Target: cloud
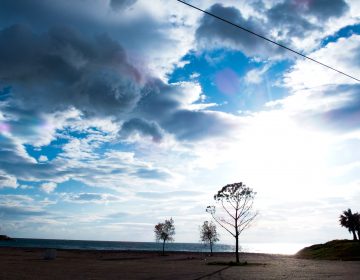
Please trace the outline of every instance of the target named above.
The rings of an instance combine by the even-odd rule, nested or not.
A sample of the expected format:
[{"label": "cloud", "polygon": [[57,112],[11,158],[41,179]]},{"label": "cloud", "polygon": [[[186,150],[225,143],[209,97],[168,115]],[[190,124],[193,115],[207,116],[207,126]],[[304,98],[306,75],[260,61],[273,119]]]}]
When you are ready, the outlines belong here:
[{"label": "cloud", "polygon": [[12,188],[17,188],[18,186],[17,180],[16,177],[9,175],[5,173],[3,173],[0,169],[0,189],[3,188],[7,187]]},{"label": "cloud", "polygon": [[0,77],[3,83],[10,84],[13,89],[12,93],[18,105],[48,112],[67,109],[72,106],[89,115],[119,115],[130,110],[136,103],[139,98],[139,84],[141,77],[139,72],[127,62],[125,52],[119,44],[105,35],[99,36],[94,39],[88,39],[71,29],[67,28],[51,28],[48,33],[38,34],[33,33],[29,27],[22,25],[15,25],[0,31]]},{"label": "cloud", "polygon": [[123,197],[105,193],[80,193],[76,194],[72,193],[64,193],[60,195],[64,201],[76,203],[101,203],[118,202],[123,200]]},{"label": "cloud", "polygon": [[344,13],[348,11],[349,7],[347,3],[343,0],[337,0],[329,2],[330,1],[323,0],[320,0],[316,1],[311,1],[305,2],[305,9],[312,14],[316,16],[321,20],[319,21],[326,20],[327,20],[333,17],[339,17],[343,15]]},{"label": "cloud", "polygon": [[1,195],[0,200],[0,216],[5,219],[17,217],[22,218],[20,217],[37,216],[42,216],[47,215],[47,213],[39,203],[32,198],[28,196],[22,195]]},{"label": "cloud", "polygon": [[152,140],[156,142],[161,141],[163,137],[163,133],[161,129],[157,123],[153,122],[149,122],[143,119],[138,118],[134,118],[125,122],[122,126],[120,133],[120,135],[126,138],[131,136],[132,135],[137,133],[141,135],[142,136],[149,136],[153,139]]},{"label": "cloud", "polygon": [[278,104],[282,110],[283,110],[296,119],[300,123],[308,123],[309,125],[321,127],[321,129],[327,129],[340,131],[349,131],[356,130],[360,112],[360,100],[359,98],[360,86],[356,85],[333,85],[331,86],[324,86],[296,91],[294,94],[280,100],[267,104],[276,107]]},{"label": "cloud", "polygon": [[[351,131],[357,128],[356,124],[359,118],[360,106],[359,94],[360,89],[356,81],[348,77],[307,60],[298,60],[295,64],[284,76],[284,85],[290,90],[291,94],[283,99],[273,102],[268,103],[269,107],[274,107],[278,106],[296,118],[300,122],[316,125],[324,129],[347,131]],[[360,76],[360,66],[358,56],[360,48],[360,36],[355,34],[347,38],[341,38],[308,55],[320,61],[325,62],[329,65],[345,71],[356,77]]]},{"label": "cloud", "polygon": [[41,155],[38,159],[39,162],[44,162],[48,161],[48,157],[44,155]]},{"label": "cloud", "polygon": [[[219,130],[222,125],[226,129],[228,125],[226,119],[206,111],[198,112],[191,110],[191,106],[201,98],[201,87],[196,83],[189,82],[185,83],[167,84],[156,78],[147,77],[145,82],[139,71],[128,63],[124,49],[115,41],[105,35],[92,39],[88,39],[71,29],[65,28],[57,28],[41,34],[35,34],[28,27],[21,25],[16,25],[0,31],[0,76],[3,82],[12,86],[12,95],[5,109],[17,117],[18,123],[10,123],[14,134],[16,130],[25,136],[34,135],[33,127],[29,126],[29,131],[20,128],[27,127],[24,119],[32,118],[44,122],[42,113],[49,115],[52,111],[62,112],[79,112],[83,119],[108,117],[117,122],[123,119],[132,112],[135,118],[125,121],[122,132],[126,136],[136,132],[151,136],[154,140],[161,139],[162,133],[161,129],[168,130],[179,139],[198,139],[212,136],[212,133],[202,135],[196,131],[203,129],[198,125],[213,123]],[[55,127],[45,136],[43,141],[38,140],[39,145],[50,142],[55,129],[60,129],[66,124],[66,118],[61,125]],[[168,118],[181,124],[179,132],[173,125],[168,124]],[[189,131],[185,132],[186,126],[182,126],[190,118],[195,122],[186,124]],[[198,133],[194,138],[191,133]]]},{"label": "cloud", "polygon": [[45,183],[41,184],[40,188],[42,188],[40,189],[47,193],[51,193],[52,192],[56,189],[57,185],[56,183],[52,182],[47,182],[49,183]]},{"label": "cloud", "polygon": [[219,137],[226,137],[230,132],[231,128],[235,128],[238,124],[235,117],[230,114],[207,110],[200,110],[192,109],[199,103],[194,103],[202,99],[201,90],[195,83],[166,84],[159,80],[154,79],[145,87],[146,93],[139,101],[134,113],[142,118],[153,121],[159,124],[164,131],[173,135],[180,141],[197,141]]},{"label": "cloud", "polygon": [[141,168],[137,170],[136,169],[135,175],[141,178],[150,179],[163,180],[167,179],[172,176],[171,175],[169,172],[167,172],[164,170],[152,168]]},{"label": "cloud", "polygon": [[[285,74],[284,82],[286,86],[294,90],[309,88],[313,88],[328,85],[352,84],[357,83],[356,81],[332,70],[326,68],[311,61],[299,59],[289,72]],[[322,48],[309,54],[310,57],[351,75],[355,77],[360,77],[360,66],[359,62],[360,44],[360,35],[355,34],[347,38],[340,38],[336,41],[328,44]]]},{"label": "cloud", "polygon": [[184,190],[180,191],[162,192],[139,192],[135,195],[141,198],[153,200],[153,199],[160,200],[178,199],[183,198],[185,199],[194,197],[204,195],[204,193],[197,191],[188,191]]},{"label": "cloud", "polygon": [[[233,49],[239,50],[248,56],[268,57],[270,55],[278,55],[283,52],[283,50],[271,44],[269,44],[249,33],[228,24],[208,15],[204,15],[201,20],[196,32],[196,41],[200,49],[218,48],[227,47]],[[215,4],[208,9],[209,12],[221,17],[238,25],[254,31],[260,34],[265,34],[264,24],[260,19],[252,17],[245,19],[239,10],[234,7],[225,7],[220,4]]]},{"label": "cloud", "polygon": [[[341,25],[336,21],[341,18],[346,18],[349,7],[347,3],[343,0],[332,1],[330,5],[328,1],[322,0],[320,1],[279,1],[275,2],[255,1],[251,5],[255,11],[244,16],[240,9],[244,7],[228,6],[224,6],[221,4],[215,4],[210,7],[208,11],[240,26],[285,45],[295,48],[299,51],[313,49],[320,44],[320,39],[330,34],[345,25]],[[206,50],[213,48],[228,48],[238,50],[250,57],[259,57],[263,59],[276,59],[283,58],[284,49],[280,48],[253,35],[228,24],[208,15],[204,15],[201,20],[196,32],[196,42],[199,50]],[[286,58],[293,58],[289,54]]]},{"label": "cloud", "polygon": [[[293,37],[303,38],[312,33],[313,31],[320,30],[324,27],[325,22],[335,17],[341,17],[347,12],[349,8],[346,2],[342,0],[329,1],[323,0],[318,1],[284,1],[275,5],[266,11],[266,15],[268,23],[271,27],[276,32],[278,37],[284,40],[287,37],[291,39]],[[315,21],[311,19],[312,16],[315,20]]]},{"label": "cloud", "polygon": [[4,137],[0,135],[0,170],[9,176],[15,176],[18,180],[33,181],[39,181],[51,179],[58,182],[64,181],[69,172],[64,170],[61,166],[54,162],[49,162],[38,164],[36,160],[30,156],[28,154],[24,146],[15,139]]},{"label": "cloud", "polygon": [[4,218],[6,218],[16,216],[16,217],[20,216],[42,216],[48,214],[44,211],[35,210],[31,208],[26,208],[15,206],[1,206],[0,204],[0,216]]},{"label": "cloud", "polygon": [[248,84],[260,84],[263,80],[263,76],[267,71],[270,67],[270,65],[268,64],[259,69],[258,68],[254,69],[251,70],[247,72],[244,78],[244,81]]},{"label": "cloud", "polygon": [[113,9],[117,10],[121,10],[127,8],[128,8],[137,2],[137,0],[110,0],[110,5]]}]

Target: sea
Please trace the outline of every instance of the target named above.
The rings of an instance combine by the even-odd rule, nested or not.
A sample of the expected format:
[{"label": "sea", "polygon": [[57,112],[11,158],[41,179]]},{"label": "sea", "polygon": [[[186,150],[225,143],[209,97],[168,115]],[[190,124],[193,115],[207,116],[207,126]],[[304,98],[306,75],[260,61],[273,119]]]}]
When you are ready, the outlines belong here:
[{"label": "sea", "polygon": [[[45,239],[19,238],[14,238],[10,241],[0,241],[0,247],[11,247],[34,248],[74,249],[83,250],[120,250],[125,251],[129,250],[150,251],[158,251],[162,250],[162,243],[152,242],[135,242],[113,241],[99,241],[77,240]],[[280,254],[294,254],[308,244],[276,243],[250,243],[248,244],[243,244],[240,248],[241,252],[265,253]],[[201,243],[182,243],[172,242],[170,243],[166,243],[166,251],[174,251],[205,252],[209,252],[209,246]],[[213,249],[214,252],[235,252],[235,246],[223,244],[214,244]]]}]

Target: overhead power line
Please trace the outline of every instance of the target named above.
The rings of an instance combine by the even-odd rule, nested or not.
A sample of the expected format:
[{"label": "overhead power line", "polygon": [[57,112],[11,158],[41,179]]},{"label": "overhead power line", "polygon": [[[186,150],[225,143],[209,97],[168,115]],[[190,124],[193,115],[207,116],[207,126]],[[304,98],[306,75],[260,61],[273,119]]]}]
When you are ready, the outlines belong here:
[{"label": "overhead power line", "polygon": [[188,6],[204,13],[217,19],[233,26],[249,33],[260,38],[278,46],[296,54],[316,63],[321,65],[327,68],[337,72],[359,82],[360,82],[360,79],[345,73],[319,61],[305,55],[295,50],[270,39],[255,32],[250,30],[230,21],[223,18],[212,13],[190,4],[186,2],[181,0],[176,0],[179,2]]}]

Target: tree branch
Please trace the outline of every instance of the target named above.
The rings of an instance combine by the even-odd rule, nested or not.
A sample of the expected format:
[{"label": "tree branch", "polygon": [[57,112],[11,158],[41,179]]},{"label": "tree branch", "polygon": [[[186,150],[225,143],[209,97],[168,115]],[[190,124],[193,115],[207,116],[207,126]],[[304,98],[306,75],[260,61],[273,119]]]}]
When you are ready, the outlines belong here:
[{"label": "tree branch", "polygon": [[236,236],[227,228],[212,214],[211,214],[214,220],[223,228],[234,237]]},{"label": "tree branch", "polygon": [[227,209],[224,204],[223,200],[221,200],[222,206],[225,211],[226,211],[228,215],[232,217],[234,220],[235,218]]}]

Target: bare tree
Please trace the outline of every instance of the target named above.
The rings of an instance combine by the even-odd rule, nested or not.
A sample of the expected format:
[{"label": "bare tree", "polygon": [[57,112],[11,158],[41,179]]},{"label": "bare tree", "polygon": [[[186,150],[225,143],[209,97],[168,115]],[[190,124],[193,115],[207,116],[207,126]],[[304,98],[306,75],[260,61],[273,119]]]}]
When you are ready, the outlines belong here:
[{"label": "bare tree", "polygon": [[201,241],[206,242],[204,243],[209,243],[210,246],[211,256],[213,255],[213,244],[219,241],[219,235],[217,232],[216,225],[212,222],[204,221],[204,222],[200,229],[200,235]]},{"label": "bare tree", "polygon": [[214,195],[214,199],[223,209],[223,214],[227,217],[219,216],[217,215],[215,206],[209,206],[206,208],[206,212],[210,213],[215,221],[230,234],[236,239],[236,262],[239,263],[239,236],[251,223],[257,215],[257,212],[253,212],[253,204],[256,193],[250,188],[241,182],[239,183],[229,184],[225,186]]},{"label": "bare tree", "polygon": [[165,243],[174,240],[173,236],[175,235],[175,228],[173,219],[172,218],[169,220],[165,220],[165,222],[163,223],[158,223],[157,226],[156,224],[154,229],[155,237],[155,238],[158,243],[161,239],[163,242],[162,251],[162,255],[164,255]]}]

